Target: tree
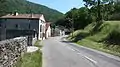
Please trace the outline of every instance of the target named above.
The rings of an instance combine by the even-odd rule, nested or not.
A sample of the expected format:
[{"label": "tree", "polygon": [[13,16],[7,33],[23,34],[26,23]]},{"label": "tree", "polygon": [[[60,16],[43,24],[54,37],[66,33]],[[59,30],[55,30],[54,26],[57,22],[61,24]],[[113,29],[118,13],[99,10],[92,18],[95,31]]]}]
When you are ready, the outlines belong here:
[{"label": "tree", "polygon": [[71,23],[68,19],[64,18],[62,18],[57,21],[55,23],[56,26],[60,26],[61,28],[61,26],[70,30],[71,28]]},{"label": "tree", "polygon": [[116,2],[115,3],[115,13],[119,13],[120,11],[120,2],[118,1]]},{"label": "tree", "polygon": [[74,26],[74,29],[77,29],[76,24],[79,17],[78,10],[77,8],[74,8],[72,9],[65,14],[65,17],[69,23],[69,25],[71,26],[71,30]]},{"label": "tree", "polygon": [[113,0],[82,0],[85,2],[85,6],[88,8],[92,8],[91,7],[93,8],[91,9],[96,8],[97,14],[96,18],[97,16],[96,21],[96,22],[100,23],[103,19],[104,15],[103,17],[104,13],[104,9],[103,11],[104,8],[102,8],[106,5],[104,4],[108,4],[112,5],[113,4]]},{"label": "tree", "polygon": [[7,8],[6,5],[7,7],[6,0],[0,0],[0,16],[5,15],[3,14],[7,14],[6,13]]},{"label": "tree", "polygon": [[69,18],[73,21],[70,22],[72,22],[71,25],[74,25],[74,30],[81,29],[82,29],[87,25],[92,22],[91,16],[88,14],[88,9],[86,7],[82,7],[78,9],[76,8],[74,8],[69,11],[65,14],[65,18]]},{"label": "tree", "polygon": [[115,0],[113,5],[114,11],[111,12],[113,13],[110,13],[111,15],[109,20],[120,20],[120,1],[116,0]]}]

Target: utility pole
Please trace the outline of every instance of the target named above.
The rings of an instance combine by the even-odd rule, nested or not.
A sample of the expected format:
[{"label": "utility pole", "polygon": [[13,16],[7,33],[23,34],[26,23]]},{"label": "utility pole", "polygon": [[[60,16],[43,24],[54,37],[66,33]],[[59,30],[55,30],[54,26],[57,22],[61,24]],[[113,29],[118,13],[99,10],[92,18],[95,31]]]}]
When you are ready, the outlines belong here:
[{"label": "utility pole", "polygon": [[30,13],[28,24],[28,32],[29,30],[28,37],[28,46],[32,46],[33,33],[33,29],[32,31],[31,26],[30,22],[31,24],[32,13],[30,3],[28,3],[29,7],[28,9]]},{"label": "utility pole", "polygon": [[72,27],[72,36],[73,38],[74,28],[74,21],[72,17],[71,21]]},{"label": "utility pole", "polygon": [[73,38],[74,26],[74,22],[73,18],[71,19],[72,18],[67,18],[71,25],[71,29],[72,33],[71,32],[72,36]]},{"label": "utility pole", "polygon": [[101,6],[100,5],[101,1],[99,0],[98,1],[98,5],[97,3],[98,9],[98,22],[99,24],[102,19],[101,14]]}]

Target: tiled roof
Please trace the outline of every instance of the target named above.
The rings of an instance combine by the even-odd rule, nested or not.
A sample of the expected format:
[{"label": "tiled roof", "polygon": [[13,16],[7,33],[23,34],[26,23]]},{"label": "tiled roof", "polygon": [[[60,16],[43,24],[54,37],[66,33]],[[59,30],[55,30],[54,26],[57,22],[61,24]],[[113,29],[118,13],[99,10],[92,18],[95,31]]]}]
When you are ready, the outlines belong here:
[{"label": "tiled roof", "polygon": [[32,18],[35,19],[33,18],[38,19],[43,15],[41,14],[21,14],[15,15],[10,14],[0,17],[1,18],[25,18],[23,19],[28,18]]}]

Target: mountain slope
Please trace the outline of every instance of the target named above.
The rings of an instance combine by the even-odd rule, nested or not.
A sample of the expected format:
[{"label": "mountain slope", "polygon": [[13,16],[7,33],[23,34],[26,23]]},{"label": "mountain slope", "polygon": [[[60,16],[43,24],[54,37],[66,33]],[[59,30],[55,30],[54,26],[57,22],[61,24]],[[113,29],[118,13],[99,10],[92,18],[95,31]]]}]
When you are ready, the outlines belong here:
[{"label": "mountain slope", "polygon": [[[9,13],[13,13],[11,12],[17,11],[19,13],[39,13],[37,14],[41,13],[44,14],[46,19],[48,20],[46,21],[50,21],[54,22],[63,16],[63,13],[62,13],[58,11],[47,7],[42,5],[30,2],[26,0],[4,0],[5,2],[4,9],[3,7],[4,11],[4,12]],[[0,5],[1,7],[1,3]]]}]

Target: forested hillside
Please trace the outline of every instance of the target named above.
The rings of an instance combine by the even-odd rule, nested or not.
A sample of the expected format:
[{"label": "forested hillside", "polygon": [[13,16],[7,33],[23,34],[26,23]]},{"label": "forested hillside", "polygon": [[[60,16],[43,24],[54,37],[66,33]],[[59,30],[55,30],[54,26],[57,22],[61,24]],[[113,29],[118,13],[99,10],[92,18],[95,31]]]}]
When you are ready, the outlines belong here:
[{"label": "forested hillside", "polygon": [[62,13],[58,11],[47,7],[42,5],[30,2],[26,0],[0,0],[0,16],[10,13],[15,12],[13,11],[17,11],[19,13],[40,13],[44,14],[46,19],[48,20],[46,21],[52,21],[53,22],[57,20],[63,16],[63,14]]}]

